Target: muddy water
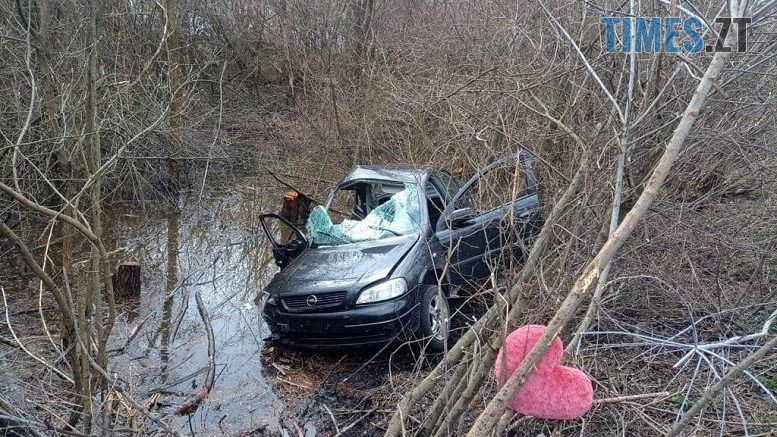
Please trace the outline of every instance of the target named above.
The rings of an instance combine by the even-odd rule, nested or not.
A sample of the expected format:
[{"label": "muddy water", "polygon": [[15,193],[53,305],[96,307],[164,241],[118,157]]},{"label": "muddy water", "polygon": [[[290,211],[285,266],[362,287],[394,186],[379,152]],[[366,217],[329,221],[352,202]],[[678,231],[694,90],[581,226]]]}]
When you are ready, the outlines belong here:
[{"label": "muddy water", "polygon": [[181,197],[177,206],[141,211],[118,209],[111,213],[110,231],[117,245],[126,248],[125,258],[139,261],[142,266],[142,293],[139,301],[119,303],[121,312],[111,343],[116,355],[112,360],[113,370],[130,382],[137,399],[147,399],[156,412],[171,414],[203,388],[208,366],[207,335],[197,308],[195,293],[199,293],[209,314],[215,338],[216,360],[214,389],[193,415],[173,418],[174,428],[199,434],[229,434],[261,429],[275,429],[283,406],[265,375],[261,361],[263,339],[269,335],[256,302],[257,296],[276,271],[268,245],[259,233],[258,213],[277,208],[280,191],[276,188],[264,188],[254,180],[243,180],[233,184],[233,188],[205,190],[201,199],[198,192]]}]

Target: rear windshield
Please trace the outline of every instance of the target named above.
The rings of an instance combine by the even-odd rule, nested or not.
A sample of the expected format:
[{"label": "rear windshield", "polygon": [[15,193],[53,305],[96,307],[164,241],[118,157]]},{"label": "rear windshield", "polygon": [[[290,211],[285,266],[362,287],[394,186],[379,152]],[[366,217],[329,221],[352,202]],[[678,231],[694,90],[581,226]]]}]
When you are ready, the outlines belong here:
[{"label": "rear windshield", "polygon": [[314,246],[333,246],[365,241],[378,240],[395,236],[407,235],[419,231],[421,224],[421,215],[418,186],[411,184],[389,184],[374,182],[359,182],[337,190],[333,195],[328,210],[321,206],[317,206],[312,210],[307,223],[307,228],[310,239]]}]

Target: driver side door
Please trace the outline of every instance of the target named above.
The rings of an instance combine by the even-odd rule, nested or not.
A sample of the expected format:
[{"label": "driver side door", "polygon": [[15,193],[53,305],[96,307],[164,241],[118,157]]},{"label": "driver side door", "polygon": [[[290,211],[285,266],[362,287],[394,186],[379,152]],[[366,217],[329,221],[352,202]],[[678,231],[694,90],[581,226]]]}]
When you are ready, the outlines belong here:
[{"label": "driver side door", "polygon": [[492,271],[504,267],[506,261],[512,262],[522,256],[528,230],[539,217],[539,205],[536,186],[531,166],[531,158],[528,152],[522,151],[489,164],[468,180],[450,200],[438,220],[435,229],[437,238],[446,251],[449,264],[449,279],[455,285],[479,282],[489,277]]},{"label": "driver side door", "polygon": [[309,244],[302,231],[287,219],[279,214],[270,213],[266,213],[259,216],[260,223],[265,234],[270,243],[276,265],[282,269],[286,267],[289,263],[307,248]]}]

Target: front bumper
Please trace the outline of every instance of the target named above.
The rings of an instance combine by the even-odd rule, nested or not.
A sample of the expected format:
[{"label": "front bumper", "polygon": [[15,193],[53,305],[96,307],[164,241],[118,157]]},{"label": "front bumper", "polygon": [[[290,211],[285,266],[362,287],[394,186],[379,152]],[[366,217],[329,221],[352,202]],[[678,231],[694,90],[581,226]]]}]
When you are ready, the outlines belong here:
[{"label": "front bumper", "polygon": [[365,305],[342,311],[318,313],[290,313],[275,305],[265,305],[263,315],[277,341],[282,344],[295,347],[320,349],[322,348],[335,349],[385,344],[396,339],[402,340],[410,338],[418,329],[420,321],[418,305],[412,302],[410,292],[404,296],[389,301]]}]

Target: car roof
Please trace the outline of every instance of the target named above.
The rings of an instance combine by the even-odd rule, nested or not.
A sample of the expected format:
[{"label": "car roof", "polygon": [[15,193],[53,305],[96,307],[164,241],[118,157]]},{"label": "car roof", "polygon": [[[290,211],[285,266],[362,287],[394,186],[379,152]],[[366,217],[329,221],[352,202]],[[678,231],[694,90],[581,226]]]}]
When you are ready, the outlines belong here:
[{"label": "car roof", "polygon": [[427,174],[431,172],[429,168],[409,166],[393,166],[389,165],[383,166],[363,166],[359,165],[354,167],[343,180],[343,184],[358,180],[372,180],[389,181],[413,183],[421,181]]}]

